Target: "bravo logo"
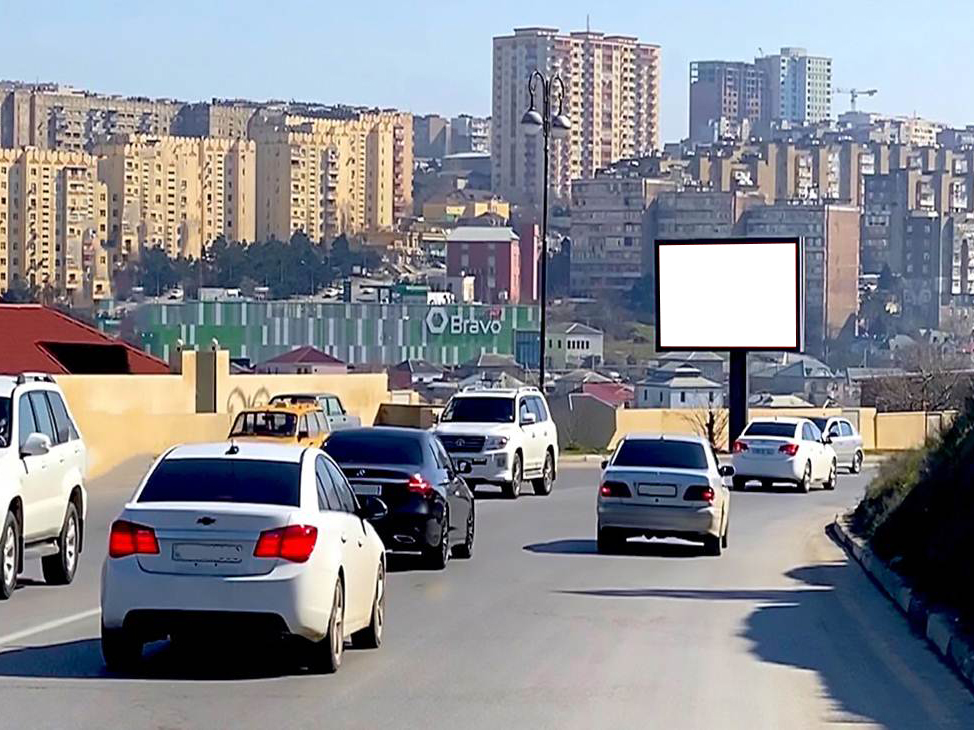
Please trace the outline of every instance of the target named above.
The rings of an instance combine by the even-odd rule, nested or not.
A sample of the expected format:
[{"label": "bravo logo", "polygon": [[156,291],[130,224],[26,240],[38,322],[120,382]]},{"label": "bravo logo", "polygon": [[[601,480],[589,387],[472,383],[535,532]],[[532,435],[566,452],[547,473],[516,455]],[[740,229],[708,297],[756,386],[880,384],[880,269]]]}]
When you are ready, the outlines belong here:
[{"label": "bravo logo", "polygon": [[499,319],[476,319],[472,318],[464,320],[462,314],[447,315],[445,308],[441,307],[432,307],[428,312],[425,322],[428,330],[431,334],[438,335],[444,334],[448,329],[450,334],[459,335],[467,334],[476,336],[499,335],[503,329]]}]

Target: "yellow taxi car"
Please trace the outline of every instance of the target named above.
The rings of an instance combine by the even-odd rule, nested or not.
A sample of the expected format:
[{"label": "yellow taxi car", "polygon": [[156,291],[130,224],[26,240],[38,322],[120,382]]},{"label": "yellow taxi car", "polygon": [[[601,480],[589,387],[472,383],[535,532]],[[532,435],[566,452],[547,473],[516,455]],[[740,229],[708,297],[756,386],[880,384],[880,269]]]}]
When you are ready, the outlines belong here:
[{"label": "yellow taxi car", "polygon": [[234,440],[257,441],[319,447],[323,445],[329,434],[326,418],[319,406],[299,404],[297,405],[270,405],[245,409],[238,414],[230,431],[229,438]]}]

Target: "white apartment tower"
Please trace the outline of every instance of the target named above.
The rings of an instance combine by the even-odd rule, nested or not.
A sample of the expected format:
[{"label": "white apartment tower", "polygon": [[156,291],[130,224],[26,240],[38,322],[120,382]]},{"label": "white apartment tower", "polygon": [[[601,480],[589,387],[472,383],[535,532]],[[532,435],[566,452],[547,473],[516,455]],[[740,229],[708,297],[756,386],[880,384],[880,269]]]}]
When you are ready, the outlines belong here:
[{"label": "white apartment tower", "polygon": [[778,54],[756,59],[756,63],[765,73],[768,92],[768,102],[763,109],[766,119],[800,125],[813,124],[831,118],[832,106],[832,58],[808,55],[804,48],[783,47]]}]

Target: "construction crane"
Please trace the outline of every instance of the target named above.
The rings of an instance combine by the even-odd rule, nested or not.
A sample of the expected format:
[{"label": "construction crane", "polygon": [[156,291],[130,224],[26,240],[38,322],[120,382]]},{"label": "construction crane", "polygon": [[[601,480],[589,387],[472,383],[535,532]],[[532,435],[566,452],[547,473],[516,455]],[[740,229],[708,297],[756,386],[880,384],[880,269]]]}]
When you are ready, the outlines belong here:
[{"label": "construction crane", "polygon": [[835,92],[839,94],[848,94],[850,97],[851,111],[855,112],[857,109],[856,103],[859,96],[873,96],[878,93],[878,89],[871,89],[841,88],[836,88]]}]

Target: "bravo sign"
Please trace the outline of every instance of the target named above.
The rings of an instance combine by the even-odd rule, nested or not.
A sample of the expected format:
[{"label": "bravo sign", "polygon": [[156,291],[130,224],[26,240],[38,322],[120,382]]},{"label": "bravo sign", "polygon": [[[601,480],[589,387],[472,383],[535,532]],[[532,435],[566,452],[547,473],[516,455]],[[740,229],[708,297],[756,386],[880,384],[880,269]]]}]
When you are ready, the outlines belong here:
[{"label": "bravo sign", "polygon": [[427,329],[432,335],[440,335],[448,332],[454,335],[471,335],[476,336],[499,335],[503,329],[499,319],[476,319],[472,317],[465,320],[461,314],[448,315],[444,307],[431,307],[428,312],[425,320]]}]

